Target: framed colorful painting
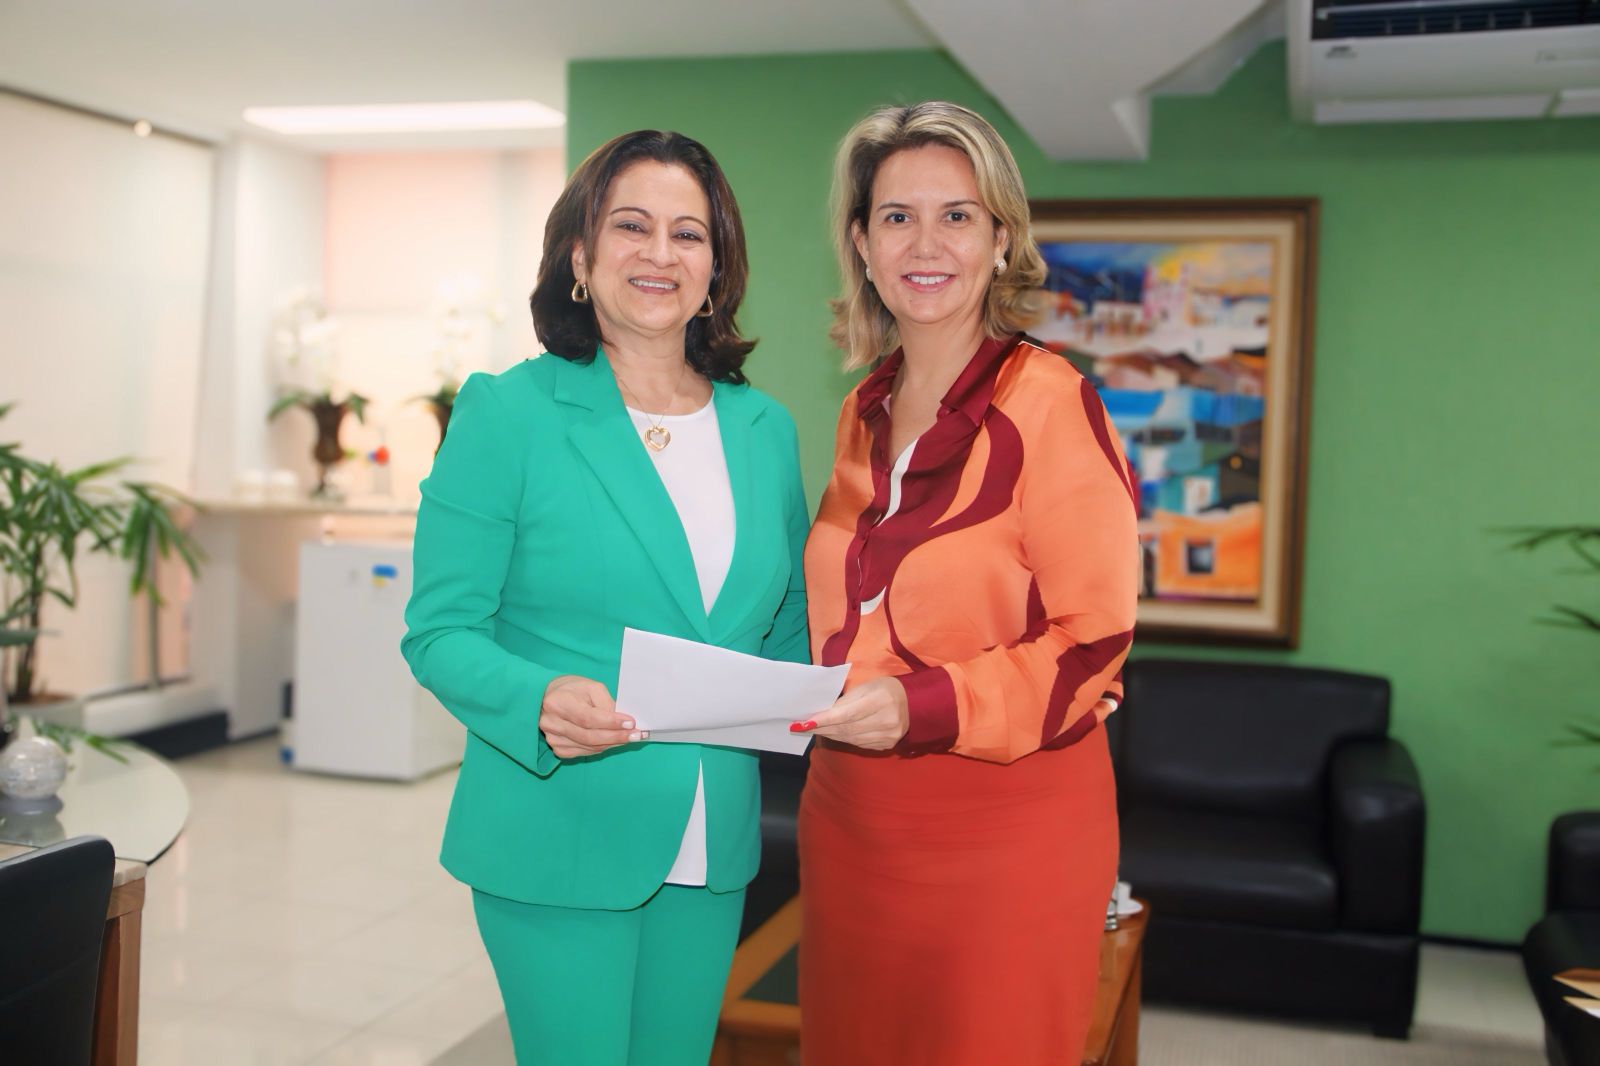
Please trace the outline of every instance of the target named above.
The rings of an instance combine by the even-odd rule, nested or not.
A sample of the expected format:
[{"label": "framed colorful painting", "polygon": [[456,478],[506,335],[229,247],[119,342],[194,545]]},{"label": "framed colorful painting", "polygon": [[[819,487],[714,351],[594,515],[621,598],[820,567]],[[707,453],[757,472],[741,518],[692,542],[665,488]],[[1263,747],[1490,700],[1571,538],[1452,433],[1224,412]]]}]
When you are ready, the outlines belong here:
[{"label": "framed colorful painting", "polygon": [[1145,585],[1139,612],[1139,637],[1296,645],[1303,551],[1317,200],[1295,200],[1047,201],[1032,204],[1035,235],[1048,268],[1041,317],[1031,333],[1089,377],[1099,391],[1137,475]]}]

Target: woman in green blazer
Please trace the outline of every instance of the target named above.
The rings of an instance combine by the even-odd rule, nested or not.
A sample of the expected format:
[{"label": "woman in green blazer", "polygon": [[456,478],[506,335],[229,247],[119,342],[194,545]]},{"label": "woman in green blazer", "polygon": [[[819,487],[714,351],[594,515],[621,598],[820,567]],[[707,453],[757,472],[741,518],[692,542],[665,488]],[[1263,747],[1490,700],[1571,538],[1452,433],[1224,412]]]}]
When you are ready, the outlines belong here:
[{"label": "woman in green blazer", "polygon": [[652,742],[613,706],[624,626],[778,659],[808,662],[801,555],[808,523],[792,419],[783,408],[745,383],[740,367],[751,346],[734,326],[748,266],[737,206],[718,166],[703,146],[678,134],[642,130],[613,140],[580,165],[551,212],[531,310],[545,354],[495,376],[473,375],[459,393],[445,442],[423,487],[403,652],[415,675],[468,729],[467,745],[445,832],[441,862],[472,889],[479,926],[501,986],[519,1062],[577,1066],[705,1066],[748,883],[758,866],[757,757],[745,750]]}]

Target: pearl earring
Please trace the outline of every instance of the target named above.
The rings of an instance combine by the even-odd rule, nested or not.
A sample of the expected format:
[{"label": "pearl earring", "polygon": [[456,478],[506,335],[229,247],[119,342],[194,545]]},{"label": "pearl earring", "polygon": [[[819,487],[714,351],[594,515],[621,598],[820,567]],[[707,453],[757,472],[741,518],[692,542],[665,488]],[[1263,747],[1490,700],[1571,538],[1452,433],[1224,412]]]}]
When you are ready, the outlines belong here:
[{"label": "pearl earring", "polygon": [[995,272],[997,276],[1004,272],[1006,265],[1006,261],[1004,257],[1001,257],[997,259],[995,267]]},{"label": "pearl earring", "polygon": [[872,279],[872,275],[870,265],[865,266],[865,278],[870,282]]}]

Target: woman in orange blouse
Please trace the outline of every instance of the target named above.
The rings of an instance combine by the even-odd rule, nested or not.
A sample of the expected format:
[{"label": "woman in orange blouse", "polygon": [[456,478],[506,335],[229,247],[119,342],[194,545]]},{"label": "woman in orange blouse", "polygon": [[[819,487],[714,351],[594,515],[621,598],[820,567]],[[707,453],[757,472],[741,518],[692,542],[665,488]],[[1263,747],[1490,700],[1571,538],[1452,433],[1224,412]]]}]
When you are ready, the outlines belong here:
[{"label": "woman in orange blouse", "polygon": [[834,226],[845,285],[833,332],[851,368],[882,361],[845,402],[837,429],[836,463],[805,553],[814,660],[853,666],[846,692],[831,709],[796,727],[819,735],[800,812],[802,1056],[810,1066],[1027,1066],[1078,1062],[1088,1032],[1105,908],[1114,886],[1118,850],[1114,784],[1102,722],[1121,692],[1117,674],[1131,644],[1139,571],[1134,484],[1115,432],[1092,386],[1066,361],[1018,333],[1045,266],[1030,234],[1026,195],[1009,149],[982,116],[947,102],[875,111],[852,130],[839,151]]}]

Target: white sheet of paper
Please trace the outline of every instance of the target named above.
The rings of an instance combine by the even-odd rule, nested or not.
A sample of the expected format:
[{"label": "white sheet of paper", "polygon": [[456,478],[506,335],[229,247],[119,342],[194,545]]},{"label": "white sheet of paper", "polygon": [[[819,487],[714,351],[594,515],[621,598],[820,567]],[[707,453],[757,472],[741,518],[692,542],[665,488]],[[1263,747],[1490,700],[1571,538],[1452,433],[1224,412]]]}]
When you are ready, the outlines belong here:
[{"label": "white sheet of paper", "polygon": [[803,754],[812,737],[789,732],[789,725],[827,709],[840,694],[850,667],[822,667],[774,661],[692,641],[628,628],[624,632],[616,708],[634,719],[639,728],[650,731],[650,742],[687,743],[728,746]]}]

